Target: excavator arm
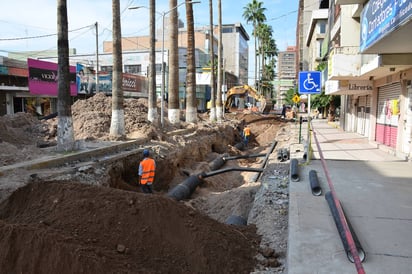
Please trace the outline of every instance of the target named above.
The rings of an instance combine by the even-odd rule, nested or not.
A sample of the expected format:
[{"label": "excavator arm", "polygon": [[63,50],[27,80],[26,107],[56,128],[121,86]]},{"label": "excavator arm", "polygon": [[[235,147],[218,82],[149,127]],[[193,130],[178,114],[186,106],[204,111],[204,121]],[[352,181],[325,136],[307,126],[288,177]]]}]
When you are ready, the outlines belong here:
[{"label": "excavator arm", "polygon": [[266,104],[266,99],[261,95],[252,87],[248,85],[244,85],[242,86],[235,86],[229,89],[228,93],[227,91],[227,96],[225,105],[225,109],[230,109],[231,105],[232,107],[233,100],[235,97],[235,95],[245,96],[246,94],[252,97],[256,100],[260,102],[259,112],[263,112],[265,110]]}]

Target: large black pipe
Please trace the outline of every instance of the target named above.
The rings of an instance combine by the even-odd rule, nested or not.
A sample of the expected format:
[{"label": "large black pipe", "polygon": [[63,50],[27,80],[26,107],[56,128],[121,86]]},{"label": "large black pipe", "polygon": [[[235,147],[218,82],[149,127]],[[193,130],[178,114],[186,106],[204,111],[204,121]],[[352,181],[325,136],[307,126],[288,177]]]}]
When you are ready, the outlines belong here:
[{"label": "large black pipe", "polygon": [[193,175],[187,178],[187,179],[170,190],[167,195],[168,196],[178,201],[181,200],[190,198],[190,197],[195,190],[202,182],[200,175]]},{"label": "large black pipe", "polygon": [[298,182],[300,178],[299,179],[298,166],[298,160],[296,159],[292,159],[290,162],[290,172],[291,180],[294,182]]},{"label": "large black pipe", "polygon": [[235,144],[235,146],[234,147],[242,151],[245,149],[246,145],[242,142]]},{"label": "large black pipe", "polygon": [[318,196],[320,196],[322,193],[322,188],[321,188],[318,180],[317,173],[315,170],[310,170],[309,174],[309,178],[311,190],[313,195]]},{"label": "large black pipe", "polygon": [[220,168],[224,165],[226,161],[226,157],[228,157],[228,154],[225,154],[221,156],[216,158],[211,162],[210,161],[209,166],[210,170],[216,170]]},{"label": "large black pipe", "polygon": [[[329,190],[325,195],[325,198],[327,201],[332,214],[334,220],[340,237],[347,256],[348,260],[354,263],[354,259],[351,253],[350,249],[343,226],[343,225],[339,217],[338,211],[334,202],[332,194]],[[347,223],[354,242],[359,255],[359,259],[360,259],[362,263],[365,259],[366,255],[360,243],[358,238],[355,233],[351,224],[346,216],[347,215],[343,212],[344,213],[344,217]]]}]

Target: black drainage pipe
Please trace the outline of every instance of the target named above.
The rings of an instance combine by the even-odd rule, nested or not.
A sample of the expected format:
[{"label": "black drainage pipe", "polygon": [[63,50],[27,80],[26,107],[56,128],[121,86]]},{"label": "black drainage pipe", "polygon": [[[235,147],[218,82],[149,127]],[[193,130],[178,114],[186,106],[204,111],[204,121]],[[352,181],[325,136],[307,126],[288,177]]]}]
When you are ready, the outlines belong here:
[{"label": "black drainage pipe", "polygon": [[226,156],[228,157],[224,156],[223,159],[225,161],[231,160],[242,159],[251,158],[262,157],[266,156],[266,154],[251,154],[247,155],[243,155],[231,156]]},{"label": "black drainage pipe", "polygon": [[314,170],[310,170],[309,174],[309,178],[311,190],[313,195],[316,196],[320,196],[322,193],[322,188],[320,187],[317,175],[317,172]]},{"label": "black drainage pipe", "polygon": [[235,145],[234,147],[242,151],[244,150],[246,146],[245,145],[245,144],[241,142],[236,144]]},{"label": "black drainage pipe", "polygon": [[277,154],[277,159],[278,161],[282,161],[283,157],[282,156],[282,149],[278,149]]},{"label": "black drainage pipe", "polygon": [[258,172],[262,172],[263,170],[263,168],[254,168],[236,167],[230,167],[232,168],[227,168],[209,172],[200,174],[199,177],[201,179],[209,177],[223,173],[231,171],[241,171]]},{"label": "black drainage pipe", "polygon": [[298,182],[300,178],[299,179],[298,168],[298,160],[296,159],[292,159],[290,162],[290,172],[291,180],[294,182]]},{"label": "black drainage pipe", "polygon": [[172,198],[178,201],[190,198],[190,197],[197,187],[199,185],[202,183],[202,179],[201,179],[200,175],[193,175],[189,177],[184,181],[173,188],[168,192],[167,196]]},{"label": "black drainage pipe", "polygon": [[232,215],[228,217],[225,222],[226,224],[240,226],[246,226],[247,224],[247,223],[246,219],[240,216],[236,215]]},{"label": "black drainage pipe", "polygon": [[216,170],[220,168],[225,164],[226,158],[227,156],[228,158],[228,154],[225,154],[221,156],[216,158],[211,162],[210,161],[209,166],[210,170]]},{"label": "black drainage pipe", "polygon": [[[265,168],[271,154],[272,154],[276,147],[278,142],[275,140],[270,147],[268,152],[267,152],[265,157],[261,165],[262,171],[263,171],[264,167]],[[262,172],[260,172],[255,177],[253,180],[250,181],[256,182],[258,181],[262,174]]]},{"label": "black drainage pipe", "polygon": [[[354,263],[354,259],[351,253],[350,249],[341,220],[339,217],[338,211],[335,204],[333,200],[332,194],[329,190],[325,195],[325,198],[327,201],[333,217],[340,237],[347,256],[348,260],[353,263]],[[358,252],[360,261],[362,262],[366,259],[366,255],[360,243],[358,238],[355,233],[351,224],[346,216],[347,215],[343,212],[351,234]]]},{"label": "black drainage pipe", "polygon": [[282,160],[285,161],[289,160],[289,158],[290,152],[288,148],[283,148],[282,153]]}]

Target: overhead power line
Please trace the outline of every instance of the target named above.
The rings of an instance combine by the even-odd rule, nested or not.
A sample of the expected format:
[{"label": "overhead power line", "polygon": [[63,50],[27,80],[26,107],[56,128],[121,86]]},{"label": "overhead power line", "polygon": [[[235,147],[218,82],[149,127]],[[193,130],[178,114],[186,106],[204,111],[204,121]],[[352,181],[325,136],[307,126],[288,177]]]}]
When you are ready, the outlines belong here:
[{"label": "overhead power line", "polygon": [[[50,34],[34,36],[21,37],[15,38],[0,38],[0,41],[13,41],[22,40],[35,39],[49,37],[53,36],[57,36],[57,34],[55,32],[54,34]],[[94,25],[89,25],[87,26],[81,27],[77,29],[71,30],[68,32],[73,32],[88,28],[94,27]]]}]

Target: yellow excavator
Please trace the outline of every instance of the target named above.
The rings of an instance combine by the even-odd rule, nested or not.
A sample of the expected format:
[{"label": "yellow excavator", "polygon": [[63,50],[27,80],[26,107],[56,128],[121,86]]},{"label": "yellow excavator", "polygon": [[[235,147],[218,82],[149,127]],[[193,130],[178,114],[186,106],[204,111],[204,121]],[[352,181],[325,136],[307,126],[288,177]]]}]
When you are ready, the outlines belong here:
[{"label": "yellow excavator", "polygon": [[235,95],[239,95],[241,97],[245,97],[246,95],[252,97],[257,101],[260,102],[259,111],[259,112],[264,113],[269,113],[269,112],[271,108],[271,104],[268,104],[264,96],[259,94],[258,94],[257,90],[252,87],[248,85],[243,85],[241,86],[235,86],[229,89],[226,95],[225,110],[229,111],[233,103],[233,101],[235,97]]}]

